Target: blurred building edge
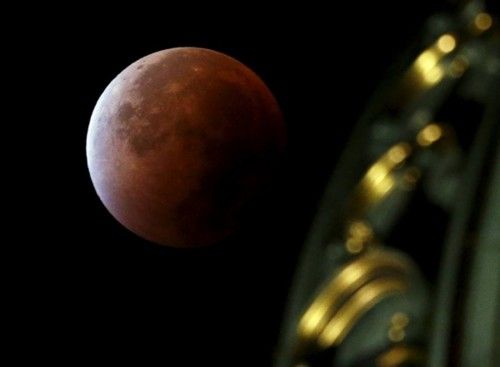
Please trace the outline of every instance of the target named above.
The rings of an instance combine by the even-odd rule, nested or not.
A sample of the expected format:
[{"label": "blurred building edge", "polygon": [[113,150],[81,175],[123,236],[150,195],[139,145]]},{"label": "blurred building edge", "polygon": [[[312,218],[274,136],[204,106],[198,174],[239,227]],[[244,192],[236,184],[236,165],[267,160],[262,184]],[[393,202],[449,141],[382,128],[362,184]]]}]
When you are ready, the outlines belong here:
[{"label": "blurred building edge", "polygon": [[[497,18],[482,1],[465,1],[457,11],[433,16],[425,27],[420,41],[395,73],[383,81],[357,126],[331,179],[300,259],[285,319],[276,362],[278,367],[432,366],[491,367],[500,366],[500,299],[500,31]],[[399,252],[406,252],[418,266],[408,265],[408,272],[384,263]],[[370,267],[358,266],[373,258],[377,258]]]}]

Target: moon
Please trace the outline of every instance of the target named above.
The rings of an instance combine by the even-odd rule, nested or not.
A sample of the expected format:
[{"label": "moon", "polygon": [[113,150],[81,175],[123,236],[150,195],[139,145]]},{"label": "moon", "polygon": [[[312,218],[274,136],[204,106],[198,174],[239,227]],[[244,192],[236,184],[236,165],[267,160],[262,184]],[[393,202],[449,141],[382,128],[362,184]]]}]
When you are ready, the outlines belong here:
[{"label": "moon", "polygon": [[131,64],[110,83],[100,97],[91,116],[86,143],[87,161],[91,179],[97,193],[106,208],[121,224],[141,237],[158,244],[177,247],[195,247],[216,243],[232,233],[240,227],[255,197],[270,178],[278,165],[284,149],[286,137],[283,117],[276,100],[264,82],[250,69],[235,59],[218,52],[201,48],[184,47],[168,49],[151,54]]}]

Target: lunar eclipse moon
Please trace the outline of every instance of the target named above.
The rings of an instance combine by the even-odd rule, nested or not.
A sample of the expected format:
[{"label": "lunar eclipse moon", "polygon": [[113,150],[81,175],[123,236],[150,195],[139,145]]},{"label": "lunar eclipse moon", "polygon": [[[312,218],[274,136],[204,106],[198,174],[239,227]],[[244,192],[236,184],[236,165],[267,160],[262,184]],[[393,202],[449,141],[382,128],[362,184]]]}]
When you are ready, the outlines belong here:
[{"label": "lunar eclipse moon", "polygon": [[221,240],[240,227],[256,195],[272,175],[281,158],[285,143],[285,129],[282,114],[274,97],[262,80],[250,69],[238,61],[221,53],[207,49],[186,47],[163,50],[149,55],[131,64],[111,82],[100,97],[93,111],[87,135],[87,160],[91,178],[98,195],[107,209],[120,223],[143,238],[159,244],[177,247],[194,247],[212,244]]}]

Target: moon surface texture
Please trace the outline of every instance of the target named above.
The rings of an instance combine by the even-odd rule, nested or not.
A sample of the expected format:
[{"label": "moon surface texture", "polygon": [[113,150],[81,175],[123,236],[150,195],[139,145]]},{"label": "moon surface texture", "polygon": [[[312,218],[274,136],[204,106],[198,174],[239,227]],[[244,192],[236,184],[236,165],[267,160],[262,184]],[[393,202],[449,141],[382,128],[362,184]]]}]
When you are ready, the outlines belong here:
[{"label": "moon surface texture", "polygon": [[269,179],[279,162],[285,143],[285,129],[282,115],[275,99],[265,84],[254,72],[233,58],[212,50],[186,47],[163,50],[149,55],[131,64],[111,82],[100,97],[93,111],[87,135],[87,160],[91,178],[98,195],[108,210],[120,223],[143,238],[159,244],[177,247],[192,247],[212,244],[221,240],[236,230],[242,223],[259,191]]}]

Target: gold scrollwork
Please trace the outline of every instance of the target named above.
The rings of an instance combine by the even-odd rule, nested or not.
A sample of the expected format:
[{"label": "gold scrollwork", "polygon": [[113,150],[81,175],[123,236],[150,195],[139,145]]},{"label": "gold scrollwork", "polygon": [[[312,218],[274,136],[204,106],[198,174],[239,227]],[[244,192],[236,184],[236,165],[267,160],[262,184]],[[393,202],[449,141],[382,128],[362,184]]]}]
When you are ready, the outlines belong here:
[{"label": "gold scrollwork", "polygon": [[355,324],[366,312],[383,299],[392,294],[404,292],[407,288],[409,279],[408,272],[413,268],[413,264],[406,258],[393,252],[377,248],[367,251],[346,265],[336,274],[330,280],[306,310],[299,322],[297,331],[299,340],[298,351],[310,348],[317,349],[323,349],[340,344]]}]

